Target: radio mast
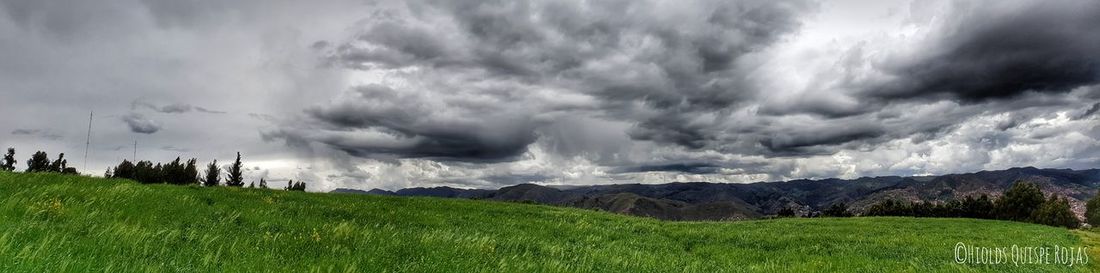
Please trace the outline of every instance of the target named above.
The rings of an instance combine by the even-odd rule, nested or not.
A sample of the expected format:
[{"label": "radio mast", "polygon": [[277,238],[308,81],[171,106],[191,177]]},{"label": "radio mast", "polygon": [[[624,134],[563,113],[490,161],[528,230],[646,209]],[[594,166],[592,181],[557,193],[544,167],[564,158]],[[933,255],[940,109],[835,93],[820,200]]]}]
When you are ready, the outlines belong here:
[{"label": "radio mast", "polygon": [[86,141],[86,146],[83,165],[83,171],[87,172],[88,171],[87,166],[90,148],[90,139],[92,128],[92,124],[94,115],[94,111],[90,111]]}]

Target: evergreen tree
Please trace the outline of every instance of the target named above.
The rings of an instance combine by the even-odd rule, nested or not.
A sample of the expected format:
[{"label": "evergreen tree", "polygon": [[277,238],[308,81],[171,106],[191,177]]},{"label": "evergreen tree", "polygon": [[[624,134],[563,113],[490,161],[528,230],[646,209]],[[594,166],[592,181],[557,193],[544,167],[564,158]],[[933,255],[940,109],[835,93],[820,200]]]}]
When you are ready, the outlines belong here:
[{"label": "evergreen tree", "polygon": [[149,161],[139,161],[134,167],[134,173],[132,179],[142,183],[164,183],[165,180],[162,172],[164,168],[162,164],[158,163],[155,165]]},{"label": "evergreen tree", "polygon": [[162,166],[161,173],[166,183],[171,184],[179,185],[184,184],[190,180],[185,178],[184,169],[184,165],[181,161],[181,157],[177,157],[176,159]]},{"label": "evergreen tree", "polygon": [[192,158],[193,159],[188,160],[184,169],[181,180],[184,184],[198,184],[199,182],[198,178],[197,163],[196,159]]},{"label": "evergreen tree", "polygon": [[15,148],[8,148],[7,153],[4,157],[2,162],[0,162],[0,171],[6,171],[10,172],[15,170],[15,165],[17,160],[15,158]]},{"label": "evergreen tree", "polygon": [[226,185],[234,187],[244,187],[241,157],[239,151],[235,161],[230,167],[228,171],[227,169]]},{"label": "evergreen tree", "polygon": [[48,172],[50,169],[50,161],[47,154],[42,151],[38,151],[32,155],[32,157],[27,162],[28,167],[26,171],[27,173],[36,172]]},{"label": "evergreen tree", "polygon": [[1031,220],[1034,223],[1058,227],[1077,228],[1080,224],[1080,223],[1070,208],[1068,200],[1063,198],[1058,198],[1057,195],[1052,194],[1050,198],[1034,211]]},{"label": "evergreen tree", "polygon": [[207,169],[205,173],[205,179],[202,180],[204,186],[210,187],[217,186],[220,182],[220,169],[217,165],[217,161],[213,160],[208,166],[207,164]]},{"label": "evergreen tree", "polygon": [[127,160],[123,160],[119,165],[114,168],[112,178],[118,178],[136,180],[136,166],[131,162]]},{"label": "evergreen tree", "polygon": [[1100,227],[1100,193],[1097,194],[1087,202],[1085,215],[1086,219],[1086,223],[1093,227]]},{"label": "evergreen tree", "polygon": [[1045,202],[1045,198],[1037,185],[1028,182],[1018,181],[995,202],[996,212],[999,219],[1027,222],[1031,219],[1033,212]]},{"label": "evergreen tree", "polygon": [[267,189],[269,188],[264,178],[261,178],[260,182],[259,183],[259,187],[263,189]]},{"label": "evergreen tree", "polygon": [[306,189],[306,183],[304,182],[299,182],[295,183],[293,180],[289,180],[291,181],[288,181],[288,185],[285,189],[285,190],[290,191],[305,191]]},{"label": "evergreen tree", "polygon": [[111,167],[108,167],[104,174],[104,178],[112,178],[113,176],[113,171]]}]

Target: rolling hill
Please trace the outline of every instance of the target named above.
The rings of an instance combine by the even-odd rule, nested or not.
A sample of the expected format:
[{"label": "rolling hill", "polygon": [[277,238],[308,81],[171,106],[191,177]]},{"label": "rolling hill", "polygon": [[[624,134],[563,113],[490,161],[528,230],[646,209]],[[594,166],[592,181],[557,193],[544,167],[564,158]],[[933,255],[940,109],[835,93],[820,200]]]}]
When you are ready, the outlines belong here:
[{"label": "rolling hill", "polygon": [[785,219],[725,222],[672,222],[571,208],[478,200],[293,192],[276,190],[139,184],[129,181],[46,174],[0,173],[0,272],[172,271],[177,272],[592,272],[928,272],[939,271],[1008,272],[1087,272],[1097,269],[1094,265],[980,265],[956,263],[953,256],[957,244],[994,247],[1020,246],[1051,247],[1096,246],[1096,234],[1014,222],[962,219],[864,218]]},{"label": "rolling hill", "polygon": [[983,194],[998,196],[1016,181],[1026,181],[1038,184],[1046,194],[1057,194],[1068,198],[1076,214],[1082,218],[1085,202],[1100,190],[1100,170],[1039,169],[1029,167],[1004,170],[936,176],[904,177],[894,176],[847,179],[802,180],[740,184],[722,183],[704,183],[632,184],[556,187],[527,184],[506,187],[495,190],[463,189],[445,187],[404,189],[394,192],[375,189],[368,193],[384,195],[450,197],[527,202],[601,210],[668,220],[717,220],[755,218],[764,215],[773,215],[784,207],[793,207],[800,215],[820,211],[835,203],[846,202],[857,212],[881,200],[892,199],[911,201],[945,201]]}]

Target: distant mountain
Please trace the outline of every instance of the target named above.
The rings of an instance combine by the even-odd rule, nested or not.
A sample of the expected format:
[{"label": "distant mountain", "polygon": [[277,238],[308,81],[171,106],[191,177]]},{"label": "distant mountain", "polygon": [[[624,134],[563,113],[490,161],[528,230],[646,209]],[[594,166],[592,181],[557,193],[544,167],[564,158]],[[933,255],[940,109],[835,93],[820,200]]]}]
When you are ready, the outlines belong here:
[{"label": "distant mountain", "polygon": [[370,191],[367,191],[355,189],[342,188],[338,188],[329,192],[332,193],[340,193],[361,194],[374,194],[371,192],[378,191],[383,191],[385,190],[374,189]]},{"label": "distant mountain", "polygon": [[1085,202],[1095,194],[1100,186],[1100,170],[1039,169],[1029,167],[995,171],[983,171],[975,173],[912,177],[887,176],[850,179],[796,180],[784,182],[766,182],[742,184],[693,182],[689,183],[597,185],[591,186],[574,186],[557,188],[530,184],[523,184],[491,190],[443,187],[427,188],[410,188],[392,192],[376,189],[366,192],[360,190],[338,189],[332,192],[382,194],[404,196],[428,196],[454,198],[486,199],[504,201],[525,202],[603,210],[618,213],[670,220],[721,220],[755,218],[773,214],[785,207],[791,207],[801,214],[819,211],[835,203],[844,202],[857,212],[881,200],[894,199],[913,201],[944,201],[983,194],[998,196],[1016,181],[1028,181],[1038,184],[1046,194],[1056,194],[1069,198],[1074,210],[1079,216],[1083,215]]}]

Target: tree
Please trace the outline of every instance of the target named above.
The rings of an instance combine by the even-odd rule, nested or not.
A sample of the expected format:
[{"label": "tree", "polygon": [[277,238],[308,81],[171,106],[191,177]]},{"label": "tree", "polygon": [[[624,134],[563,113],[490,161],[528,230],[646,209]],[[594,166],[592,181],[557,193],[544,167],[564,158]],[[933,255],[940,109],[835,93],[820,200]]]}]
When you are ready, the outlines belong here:
[{"label": "tree", "polygon": [[4,157],[2,162],[0,162],[0,171],[6,171],[10,172],[15,170],[15,165],[17,160],[15,158],[15,148],[8,148],[7,153]]},{"label": "tree", "polygon": [[267,189],[269,188],[267,184],[265,179],[263,178],[262,177],[259,183],[259,187],[263,189]]},{"label": "tree", "polygon": [[32,157],[27,161],[28,169],[25,171],[29,173],[34,172],[48,172],[50,169],[50,161],[47,154],[42,151],[38,151],[32,155]]},{"label": "tree", "polygon": [[118,178],[136,180],[136,166],[131,162],[127,160],[123,160],[119,165],[114,168],[112,178]]},{"label": "tree", "polygon": [[1034,223],[1058,227],[1077,228],[1080,224],[1080,223],[1070,208],[1068,200],[1063,198],[1060,198],[1056,195],[1052,194],[1050,198],[1034,211],[1031,220]]},{"label": "tree", "polygon": [[1044,203],[1045,199],[1041,191],[1037,185],[1028,182],[1018,181],[995,202],[995,209],[997,213],[997,218],[1007,220],[1026,222],[1030,220],[1034,211]]},{"label": "tree", "polygon": [[209,187],[216,186],[220,183],[220,169],[217,165],[217,160],[213,160],[208,166],[207,164],[207,169],[205,173],[205,177],[202,181],[203,186]]},{"label": "tree", "polygon": [[791,217],[795,217],[795,212],[792,208],[788,207],[783,208],[777,212],[777,217],[786,218]]},{"label": "tree", "polygon": [[290,191],[305,191],[307,185],[303,182],[298,182],[296,183],[292,180],[288,180],[288,185],[285,189],[285,190]]},{"label": "tree", "polygon": [[104,174],[104,178],[112,178],[113,176],[113,169],[110,167],[108,167]]},{"label": "tree", "polygon": [[193,159],[188,160],[184,169],[183,173],[183,177],[180,181],[184,184],[198,184],[199,182],[198,178],[197,163],[196,159],[192,158]]},{"label": "tree", "polygon": [[241,157],[239,151],[235,161],[230,167],[228,171],[227,169],[226,185],[234,187],[244,187]]},{"label": "tree", "polygon": [[992,200],[987,195],[983,194],[978,198],[973,198],[972,196],[968,196],[962,201],[963,213],[962,217],[982,219],[993,219],[995,215],[994,214],[995,207]]},{"label": "tree", "polygon": [[870,206],[863,212],[862,216],[911,216],[910,209],[911,205],[892,199],[885,200]]},{"label": "tree", "polygon": [[50,164],[48,168],[48,172],[55,172],[60,173],[65,169],[67,164],[67,160],[64,159],[64,153],[60,153],[58,158]]},{"label": "tree", "polygon": [[843,202],[838,202],[840,203],[835,203],[830,207],[823,212],[823,215],[827,217],[851,217],[852,213],[848,211],[847,205]]},{"label": "tree", "polygon": [[179,185],[187,183],[190,179],[186,179],[184,172],[184,165],[181,161],[181,157],[177,157],[176,159],[162,166],[162,174],[165,183]]},{"label": "tree", "polygon": [[129,178],[139,182],[148,184],[151,183],[161,183],[165,182],[163,174],[164,166],[158,162],[155,166],[151,161],[139,161],[134,167],[133,177]]},{"label": "tree", "polygon": [[1087,202],[1085,215],[1086,221],[1090,226],[1095,227],[1100,227],[1100,192]]}]

